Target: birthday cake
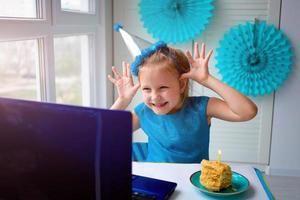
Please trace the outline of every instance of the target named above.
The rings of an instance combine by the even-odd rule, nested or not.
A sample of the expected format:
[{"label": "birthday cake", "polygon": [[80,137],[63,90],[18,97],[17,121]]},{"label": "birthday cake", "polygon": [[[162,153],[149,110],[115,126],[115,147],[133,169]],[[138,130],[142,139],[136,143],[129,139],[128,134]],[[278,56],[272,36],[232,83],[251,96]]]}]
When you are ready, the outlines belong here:
[{"label": "birthday cake", "polygon": [[226,164],[219,161],[214,161],[202,160],[201,165],[202,166],[200,180],[201,184],[207,189],[211,191],[219,191],[223,189],[228,188],[231,184],[232,176],[232,172],[230,166]]}]

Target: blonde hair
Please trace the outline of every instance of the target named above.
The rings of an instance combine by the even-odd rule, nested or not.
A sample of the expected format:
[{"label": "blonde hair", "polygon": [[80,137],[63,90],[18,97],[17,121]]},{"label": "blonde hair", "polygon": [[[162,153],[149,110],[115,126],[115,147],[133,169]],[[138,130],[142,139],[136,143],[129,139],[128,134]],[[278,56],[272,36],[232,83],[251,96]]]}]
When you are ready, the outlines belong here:
[{"label": "blonde hair", "polygon": [[[161,66],[165,66],[169,69],[174,71],[175,72],[179,75],[179,77],[183,74],[189,72],[190,68],[189,62],[187,58],[184,53],[180,50],[169,47],[163,47],[150,56],[144,59],[142,63],[139,67],[139,69],[143,68],[147,66],[152,66],[158,64]],[[183,91],[182,98],[183,103],[184,101],[188,96],[189,90],[189,82],[190,81],[186,80],[187,81],[184,92]]]}]

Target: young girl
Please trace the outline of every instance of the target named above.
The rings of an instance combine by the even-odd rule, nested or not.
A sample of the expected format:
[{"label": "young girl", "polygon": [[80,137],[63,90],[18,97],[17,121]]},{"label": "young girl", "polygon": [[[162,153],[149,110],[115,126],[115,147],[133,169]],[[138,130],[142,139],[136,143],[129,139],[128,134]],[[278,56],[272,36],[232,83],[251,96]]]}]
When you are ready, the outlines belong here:
[{"label": "young girl", "polygon": [[[203,43],[200,53],[197,42],[194,47],[194,59],[189,51],[185,55],[179,50],[165,46],[158,48],[148,57],[144,58],[136,70],[137,72],[139,83],[134,84],[130,70],[130,65],[123,63],[123,73],[121,74],[117,71],[115,67],[112,67],[114,77],[108,76],[109,80],[116,86],[119,96],[110,109],[125,109],[129,104],[139,88],[141,88],[143,99],[143,103],[137,105],[132,113],[133,129],[142,128],[148,137],[148,154],[147,161],[154,162],[171,162],[194,163],[200,163],[202,159],[208,159],[209,139],[209,131],[212,117],[229,121],[244,121],[252,119],[257,114],[257,107],[251,100],[234,89],[223,83],[209,74],[208,65],[212,50],[206,55],[205,52],[205,46]],[[222,99],[211,97],[202,96],[196,97],[188,97],[189,83],[189,79],[193,80],[202,85],[214,91],[222,97]]]}]

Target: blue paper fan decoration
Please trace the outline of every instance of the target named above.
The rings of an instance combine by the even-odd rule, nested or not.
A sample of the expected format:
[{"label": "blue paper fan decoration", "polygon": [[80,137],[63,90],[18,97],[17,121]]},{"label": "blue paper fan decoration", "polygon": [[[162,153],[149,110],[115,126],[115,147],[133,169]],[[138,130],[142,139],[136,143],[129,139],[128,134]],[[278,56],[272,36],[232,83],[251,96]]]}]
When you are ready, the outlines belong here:
[{"label": "blue paper fan decoration", "polygon": [[212,16],[212,12],[214,8],[213,4],[213,0],[140,0],[139,7],[140,18],[148,32],[154,37],[167,43],[181,43],[193,39],[202,33],[209,21]]},{"label": "blue paper fan decoration", "polygon": [[272,25],[267,25],[265,21],[257,22],[253,23],[247,23],[243,25],[238,25],[232,28],[225,34],[223,39],[220,42],[220,47],[216,50],[217,54],[216,58],[217,62],[216,66],[222,76],[222,80],[226,83],[244,94],[253,96],[269,94],[276,90],[283,82],[287,78],[292,67],[292,58],[293,56],[290,43],[285,35],[279,30]]}]

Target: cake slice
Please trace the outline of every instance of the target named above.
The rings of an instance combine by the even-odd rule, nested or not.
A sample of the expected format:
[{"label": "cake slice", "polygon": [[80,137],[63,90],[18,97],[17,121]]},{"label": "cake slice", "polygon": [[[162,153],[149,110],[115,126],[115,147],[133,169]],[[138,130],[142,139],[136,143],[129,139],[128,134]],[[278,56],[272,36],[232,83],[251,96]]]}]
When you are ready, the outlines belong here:
[{"label": "cake slice", "polygon": [[231,184],[232,176],[232,172],[230,166],[226,164],[219,161],[214,161],[202,160],[201,165],[202,167],[200,179],[201,184],[206,188],[211,191],[219,191],[222,189],[228,188]]}]

